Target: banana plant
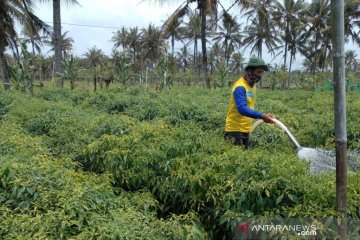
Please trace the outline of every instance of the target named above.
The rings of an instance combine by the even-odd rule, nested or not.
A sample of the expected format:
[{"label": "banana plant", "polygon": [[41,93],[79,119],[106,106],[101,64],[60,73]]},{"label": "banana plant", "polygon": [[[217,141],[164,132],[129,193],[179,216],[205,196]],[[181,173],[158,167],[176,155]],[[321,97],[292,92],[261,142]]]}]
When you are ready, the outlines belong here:
[{"label": "banana plant", "polygon": [[34,61],[34,57],[30,55],[31,54],[27,51],[27,47],[25,43],[20,43],[21,51],[20,57],[16,65],[9,65],[8,68],[10,76],[14,82],[14,86],[16,90],[20,90],[21,91],[26,92],[27,89],[29,89],[30,93],[33,94],[33,82],[31,77],[30,76],[30,72],[32,68],[32,62]]},{"label": "banana plant", "polygon": [[172,85],[173,72],[172,65],[170,59],[168,55],[166,55],[162,57],[161,58],[155,69],[156,74],[161,80],[160,89],[170,88],[170,85]]},{"label": "banana plant", "polygon": [[131,78],[132,74],[131,73],[131,68],[133,64],[129,61],[131,61],[126,55],[122,53],[114,52],[113,54],[115,73],[115,79],[119,82],[124,85],[126,85],[127,81]]},{"label": "banana plant", "polygon": [[75,87],[75,82],[78,77],[79,71],[81,70],[77,69],[76,62],[76,60],[71,54],[70,57],[66,58],[64,61],[64,69],[63,73],[60,74],[64,81],[68,80],[70,83],[71,90],[73,90]]},{"label": "banana plant", "polygon": [[222,62],[218,68],[217,70],[218,80],[214,82],[214,89],[215,87],[219,87],[221,88],[225,87],[227,80],[228,77],[230,72],[229,67],[226,66],[225,62]]}]

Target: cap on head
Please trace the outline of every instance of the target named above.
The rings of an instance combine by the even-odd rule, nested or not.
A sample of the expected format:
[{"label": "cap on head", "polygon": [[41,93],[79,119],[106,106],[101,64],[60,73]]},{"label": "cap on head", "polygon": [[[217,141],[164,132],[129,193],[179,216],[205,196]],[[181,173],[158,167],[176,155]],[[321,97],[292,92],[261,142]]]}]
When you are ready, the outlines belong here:
[{"label": "cap on head", "polygon": [[251,57],[246,67],[245,68],[246,71],[248,68],[259,68],[265,70],[263,71],[267,71],[269,70],[268,66],[267,66],[262,58],[255,57]]}]

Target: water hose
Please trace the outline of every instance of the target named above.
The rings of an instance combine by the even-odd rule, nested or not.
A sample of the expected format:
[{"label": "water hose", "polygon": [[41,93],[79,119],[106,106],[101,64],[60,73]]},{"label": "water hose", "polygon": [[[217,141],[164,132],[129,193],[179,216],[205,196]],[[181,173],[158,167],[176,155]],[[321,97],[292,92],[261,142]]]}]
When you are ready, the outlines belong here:
[{"label": "water hose", "polygon": [[[273,122],[277,125],[285,132],[296,147],[298,152],[301,148],[302,148],[298,142],[288,129],[282,122],[277,119],[273,118]],[[255,122],[250,131],[250,133],[251,133],[255,130],[257,126],[265,122],[263,120],[259,120]]]}]

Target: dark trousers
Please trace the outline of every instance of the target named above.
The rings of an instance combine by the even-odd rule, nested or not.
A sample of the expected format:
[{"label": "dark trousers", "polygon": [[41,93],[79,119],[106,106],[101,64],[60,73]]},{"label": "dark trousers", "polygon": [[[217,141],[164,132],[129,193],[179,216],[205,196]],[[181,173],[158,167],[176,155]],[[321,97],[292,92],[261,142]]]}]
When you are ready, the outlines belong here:
[{"label": "dark trousers", "polygon": [[224,132],[224,137],[226,141],[228,141],[232,142],[236,145],[242,146],[246,149],[248,148],[249,144],[249,133],[235,132]]}]

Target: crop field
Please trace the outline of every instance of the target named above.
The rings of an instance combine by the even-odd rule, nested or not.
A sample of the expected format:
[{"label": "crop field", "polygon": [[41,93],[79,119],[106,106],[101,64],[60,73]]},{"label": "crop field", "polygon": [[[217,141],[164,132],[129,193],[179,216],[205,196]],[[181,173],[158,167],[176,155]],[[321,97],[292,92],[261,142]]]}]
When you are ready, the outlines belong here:
[{"label": "crop field", "polygon": [[[334,171],[315,174],[309,172],[309,163],[298,159],[293,145],[286,135],[275,125],[261,125],[251,136],[251,147],[246,151],[224,140],[222,135],[230,92],[228,88],[208,89],[192,86],[160,91],[135,87],[123,88],[117,87],[101,90],[95,93],[82,90],[42,90],[31,96],[13,91],[1,92],[0,100],[0,239],[234,239],[238,225],[243,219],[256,218],[265,220],[277,218],[314,218],[331,219],[337,217]],[[302,146],[334,149],[333,92],[318,92],[298,90],[274,91],[261,89],[258,93],[256,110],[275,114],[290,130]],[[348,147],[351,151],[358,151],[360,147],[360,93],[350,92],[347,96],[347,117]],[[360,172],[348,173],[348,216],[354,220],[360,220]],[[349,239],[358,239],[360,232],[356,227],[349,232]]]}]

